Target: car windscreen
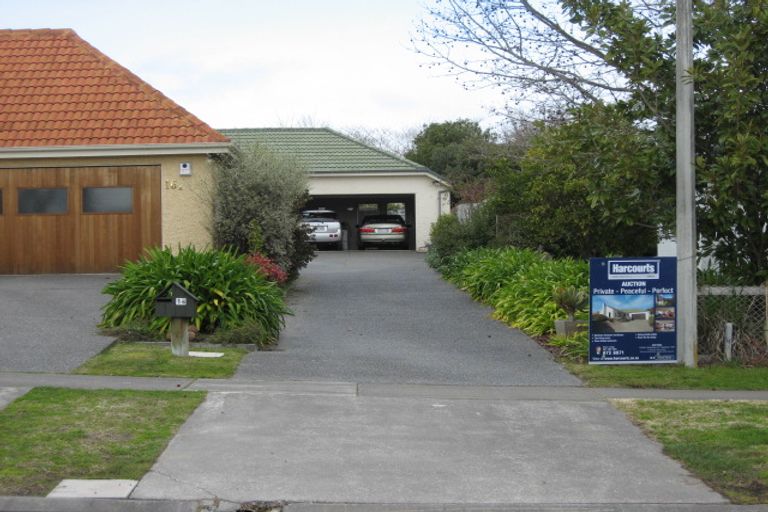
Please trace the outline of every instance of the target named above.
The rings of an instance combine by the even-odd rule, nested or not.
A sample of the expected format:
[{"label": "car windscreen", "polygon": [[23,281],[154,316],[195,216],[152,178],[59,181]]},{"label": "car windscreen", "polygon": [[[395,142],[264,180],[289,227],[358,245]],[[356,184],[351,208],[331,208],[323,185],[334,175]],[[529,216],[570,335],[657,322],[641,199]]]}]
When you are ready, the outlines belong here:
[{"label": "car windscreen", "polygon": [[397,215],[383,215],[381,216],[368,216],[364,217],[362,224],[369,224],[390,223],[394,223],[404,225],[405,223],[401,216]]}]

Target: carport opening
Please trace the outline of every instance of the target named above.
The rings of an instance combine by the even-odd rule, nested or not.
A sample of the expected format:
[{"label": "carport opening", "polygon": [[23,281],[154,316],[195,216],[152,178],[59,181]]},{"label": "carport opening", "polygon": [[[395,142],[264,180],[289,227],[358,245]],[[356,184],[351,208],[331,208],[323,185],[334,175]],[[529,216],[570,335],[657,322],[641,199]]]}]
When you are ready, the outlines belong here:
[{"label": "carport opening", "polygon": [[347,230],[347,250],[359,250],[359,241],[357,227],[366,215],[381,215],[385,214],[400,215],[411,228],[408,231],[407,250],[415,250],[415,194],[408,195],[356,195],[312,196],[304,209],[327,209],[335,211],[342,224],[342,228]]}]

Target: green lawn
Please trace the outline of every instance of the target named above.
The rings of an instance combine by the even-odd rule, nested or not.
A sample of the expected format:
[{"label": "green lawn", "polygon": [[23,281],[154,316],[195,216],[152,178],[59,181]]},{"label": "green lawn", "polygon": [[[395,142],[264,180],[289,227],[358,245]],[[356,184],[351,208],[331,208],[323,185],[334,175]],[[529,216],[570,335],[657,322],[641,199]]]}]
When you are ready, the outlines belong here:
[{"label": "green lawn", "polygon": [[663,445],[665,453],[678,460],[710,486],[736,503],[745,504],[768,503],[768,402],[718,401],[669,401],[615,400],[615,405],[630,415],[634,422]]},{"label": "green lawn", "polygon": [[223,352],[225,356],[218,358],[173,357],[169,346],[135,343],[117,343],[102,353],[92,358],[77,369],[74,373],[92,375],[109,375],[147,377],[219,378],[228,378],[234,374],[242,358],[249,351],[239,348],[192,349],[196,351]]},{"label": "green lawn", "polygon": [[204,392],[174,392],[107,390],[78,390],[54,388],[35,388],[0,412],[0,495],[47,495],[63,478],[96,479],[139,479],[147,472],[180,426],[205,397]]},{"label": "green lawn", "polygon": [[678,365],[621,365],[617,366],[593,365],[563,361],[567,369],[582,379],[588,385],[592,387],[654,388],[665,389],[755,390],[768,390],[768,368],[744,368],[733,366],[716,366],[697,368],[689,368]]}]

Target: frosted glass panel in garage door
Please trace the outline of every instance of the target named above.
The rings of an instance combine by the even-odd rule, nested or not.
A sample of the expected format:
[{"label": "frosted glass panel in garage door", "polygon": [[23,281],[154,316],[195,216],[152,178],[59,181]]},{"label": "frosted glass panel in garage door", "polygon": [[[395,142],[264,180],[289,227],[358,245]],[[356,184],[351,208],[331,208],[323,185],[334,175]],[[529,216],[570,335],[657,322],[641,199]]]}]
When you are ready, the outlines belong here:
[{"label": "frosted glass panel in garage door", "polygon": [[68,196],[66,188],[28,188],[28,189],[18,189],[18,213],[23,214],[63,214],[67,213],[68,207]]},{"label": "frosted glass panel in garage door", "polygon": [[133,187],[85,187],[83,190],[83,213],[131,213],[133,210]]}]

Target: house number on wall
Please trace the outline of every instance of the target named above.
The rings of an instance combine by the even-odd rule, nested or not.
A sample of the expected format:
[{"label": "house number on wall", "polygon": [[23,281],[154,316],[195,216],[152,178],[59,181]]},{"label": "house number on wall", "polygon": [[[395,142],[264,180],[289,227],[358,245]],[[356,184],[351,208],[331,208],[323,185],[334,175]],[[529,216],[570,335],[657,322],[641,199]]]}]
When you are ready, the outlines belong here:
[{"label": "house number on wall", "polygon": [[179,185],[176,180],[166,180],[165,182],[165,186],[166,190],[181,190],[183,189],[182,185]]}]

